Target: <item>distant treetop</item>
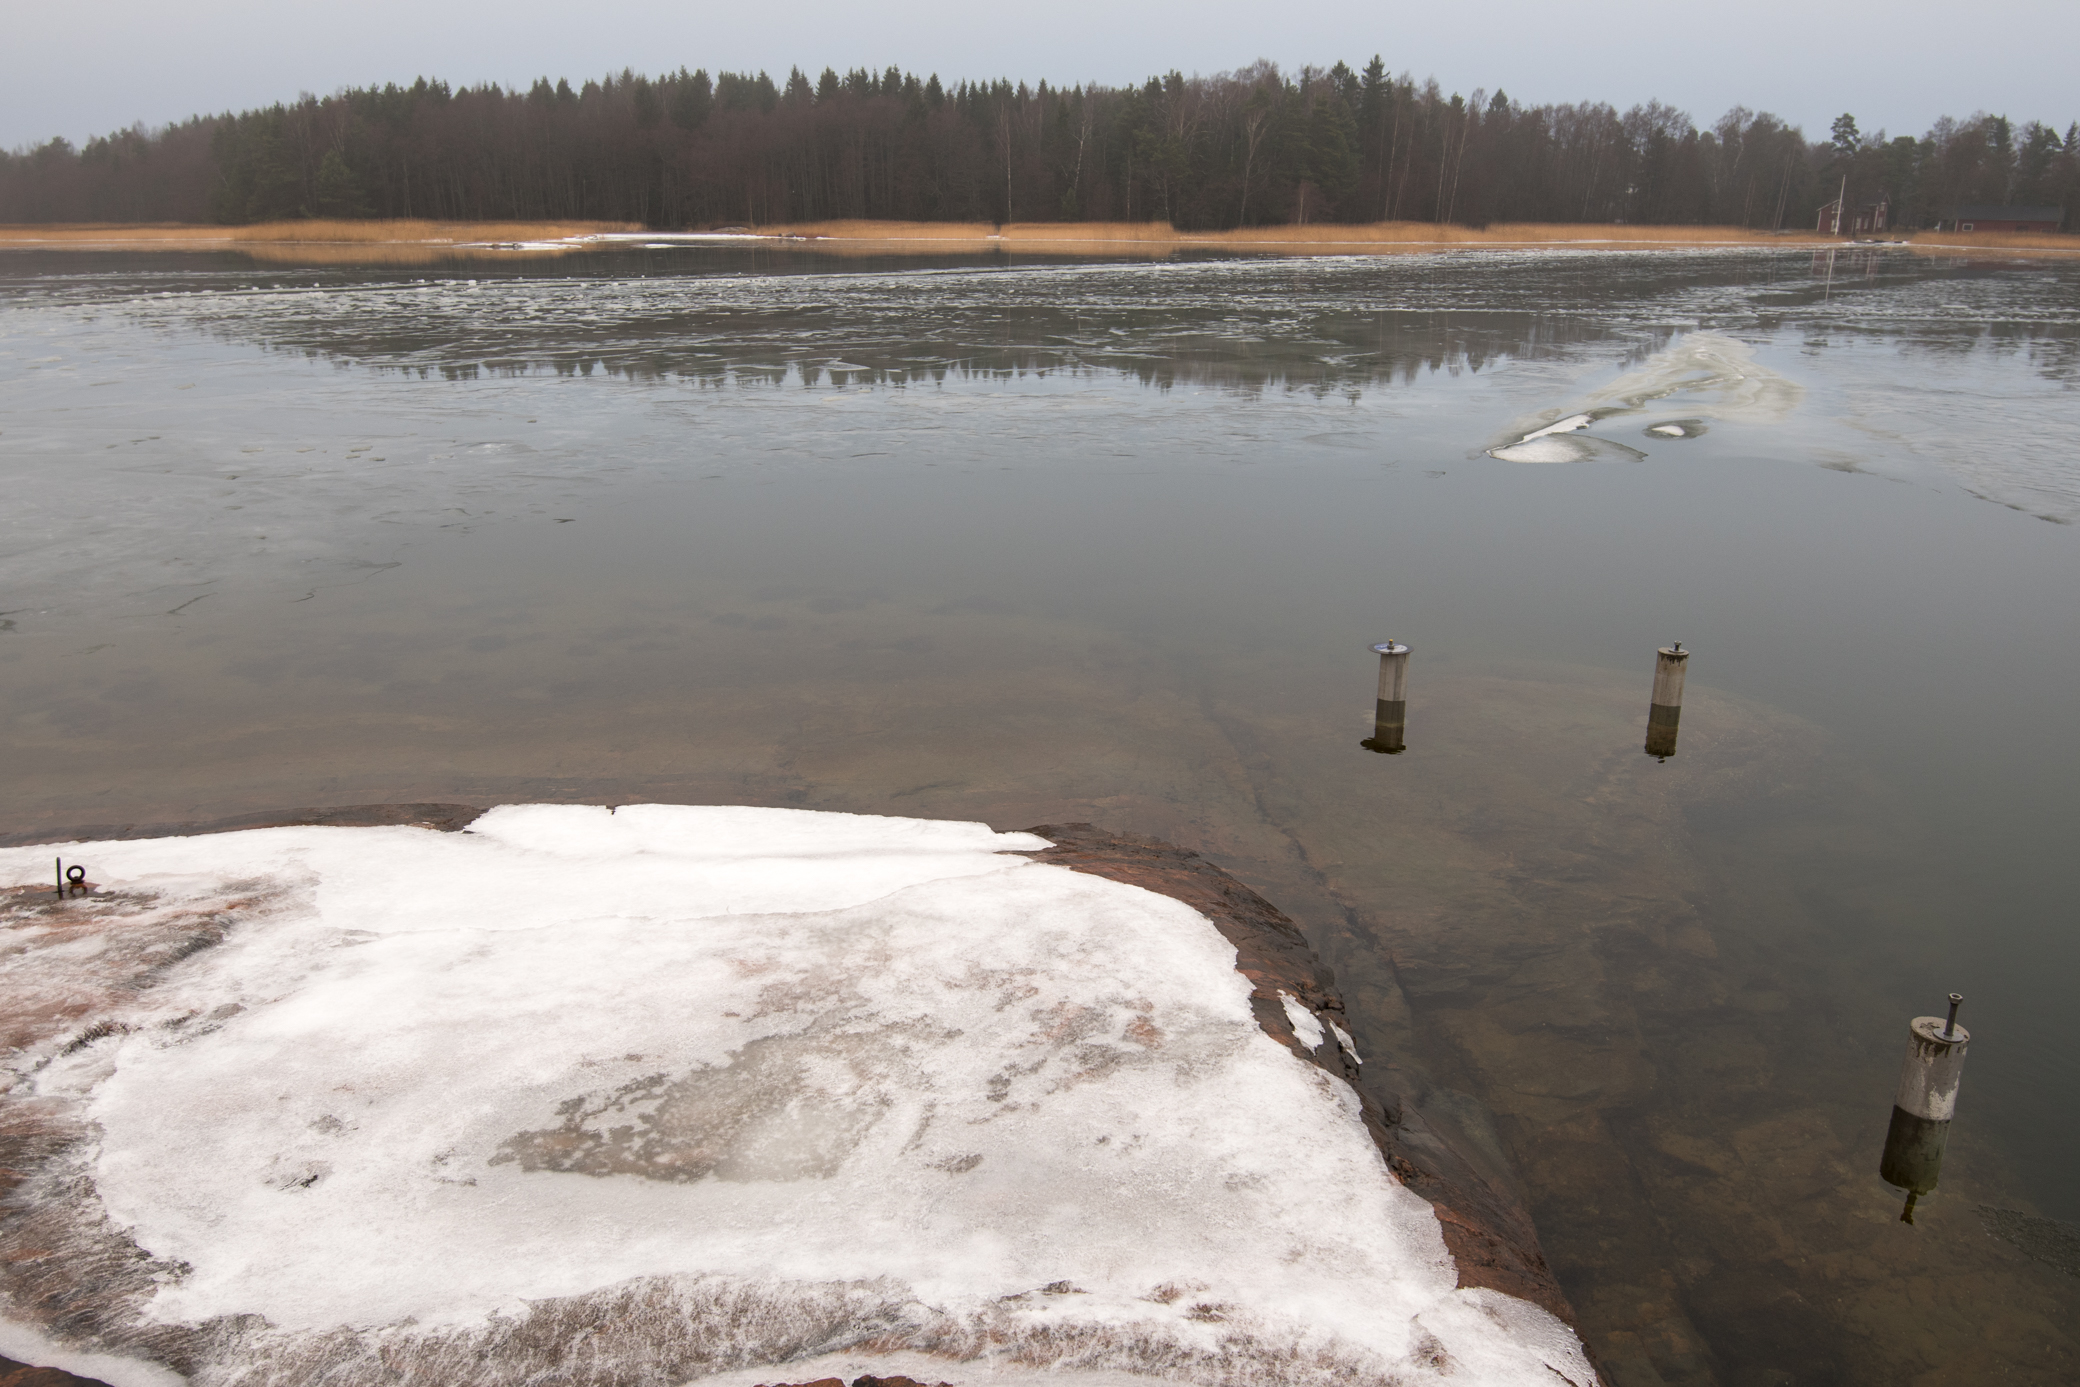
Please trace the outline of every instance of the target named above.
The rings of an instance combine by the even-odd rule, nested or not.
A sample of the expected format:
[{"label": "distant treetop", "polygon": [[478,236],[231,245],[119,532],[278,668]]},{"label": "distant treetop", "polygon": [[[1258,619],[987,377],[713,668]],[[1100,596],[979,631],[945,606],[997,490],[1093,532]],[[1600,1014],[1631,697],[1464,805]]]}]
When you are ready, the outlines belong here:
[{"label": "distant treetop", "polygon": [[940,81],[894,67],[786,75],[681,69],[652,78],[626,70],[581,85],[543,77],[523,91],[422,79],[96,138],[77,150],[64,140],[0,155],[0,222],[268,220],[304,217],[638,221],[660,227],[846,219],[991,221],[1166,220],[1185,230],[1309,221],[1608,222],[1806,227],[1848,180],[1851,202],[1887,201],[1893,227],[1931,224],[1963,202],[2071,206],[2080,187],[2080,130],[1990,116],[1941,121],[1923,137],[1864,136],[1847,112],[1820,143],[1773,116],[1737,107],[1703,130],[1685,112],[1653,102],[1623,112],[1599,102],[1522,107],[1502,92],[1461,94],[1391,73],[1377,54],[1359,71],[1342,62],[1288,72],[1267,62],[1207,78],[1172,72],[1126,87]]}]

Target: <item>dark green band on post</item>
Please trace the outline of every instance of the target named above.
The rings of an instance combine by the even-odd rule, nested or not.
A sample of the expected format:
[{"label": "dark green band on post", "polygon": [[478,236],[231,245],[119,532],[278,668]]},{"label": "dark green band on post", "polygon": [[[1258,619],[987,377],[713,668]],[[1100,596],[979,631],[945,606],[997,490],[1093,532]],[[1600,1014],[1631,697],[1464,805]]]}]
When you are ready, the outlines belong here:
[{"label": "dark green band on post", "polygon": [[1917,1195],[1930,1193],[1936,1189],[1950,1122],[1923,1118],[1895,1106],[1881,1160],[1880,1175],[1889,1184]]}]

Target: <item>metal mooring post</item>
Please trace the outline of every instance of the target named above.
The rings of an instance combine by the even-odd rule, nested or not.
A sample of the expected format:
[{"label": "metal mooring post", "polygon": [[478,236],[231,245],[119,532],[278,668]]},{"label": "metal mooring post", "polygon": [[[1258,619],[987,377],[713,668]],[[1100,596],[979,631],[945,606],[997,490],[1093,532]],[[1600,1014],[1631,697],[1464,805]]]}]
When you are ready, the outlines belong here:
[{"label": "metal mooring post", "polygon": [[1644,749],[1647,754],[1664,761],[1675,754],[1685,675],[1689,652],[1684,651],[1681,641],[1657,651],[1657,662]]},{"label": "metal mooring post", "polygon": [[1910,1024],[1909,1045],[1895,1097],[1895,1104],[1880,1165],[1880,1178],[1908,1193],[1900,1220],[1910,1224],[1917,1199],[1937,1188],[1946,1139],[1954,1114],[1969,1032],[1955,1024],[1962,995],[1951,993],[1948,1018],[1916,1017]]},{"label": "metal mooring post", "polygon": [[1361,742],[1366,749],[1383,754],[1396,754],[1405,750],[1407,664],[1410,647],[1389,640],[1370,646],[1380,657],[1380,664],[1374,736]]}]

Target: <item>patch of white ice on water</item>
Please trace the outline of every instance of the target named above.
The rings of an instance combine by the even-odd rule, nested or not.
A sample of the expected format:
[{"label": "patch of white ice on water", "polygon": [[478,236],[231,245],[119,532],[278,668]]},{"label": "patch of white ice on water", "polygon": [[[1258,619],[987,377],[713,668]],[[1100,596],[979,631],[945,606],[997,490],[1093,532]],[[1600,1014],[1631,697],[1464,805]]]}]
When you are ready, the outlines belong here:
[{"label": "patch of white ice on water", "polygon": [[[1612,418],[1638,415],[1652,402],[1677,397],[1703,418],[1756,423],[1772,422],[1787,415],[1804,396],[1803,387],[1756,362],[1751,346],[1718,333],[1690,332],[1662,352],[1577,402],[1536,416],[1556,420],[1528,430],[1524,419],[1512,428],[1515,438],[1487,449],[1490,456],[1518,463],[1581,462],[1600,455],[1637,459],[1644,454],[1608,440],[1565,437]],[[1690,429],[1663,424],[1647,432],[1678,437],[1690,436]]]},{"label": "patch of white ice on water", "polygon": [[[145,1300],[114,1310],[157,1326],[237,1325],[203,1375],[328,1373],[343,1384],[465,1360],[485,1387],[528,1380],[585,1325],[589,1384],[668,1362],[682,1379],[848,1353],[932,1352],[935,1379],[1014,1382],[1053,1367],[1181,1381],[1366,1386],[1437,1379],[1530,1386],[1593,1380],[1572,1332],[1528,1303],[1457,1287],[1433,1211],[1387,1172],[1350,1090],[1260,1031],[1231,944],[1177,900],[1013,855],[1043,841],[966,824],[768,809],[533,805],[495,809],[464,834],[397,828],[292,828],[68,847],[113,899],[228,900],[224,940],[161,970],[142,994],[107,989],[113,1031],[24,1075],[5,1100],[74,1107],[100,1134],[74,1190],[76,1225],[122,1229],[163,1273]],[[80,996],[79,957],[43,975],[34,952],[0,950],[10,993],[40,1005],[39,986]],[[47,848],[0,851],[0,881],[41,882]]]}]

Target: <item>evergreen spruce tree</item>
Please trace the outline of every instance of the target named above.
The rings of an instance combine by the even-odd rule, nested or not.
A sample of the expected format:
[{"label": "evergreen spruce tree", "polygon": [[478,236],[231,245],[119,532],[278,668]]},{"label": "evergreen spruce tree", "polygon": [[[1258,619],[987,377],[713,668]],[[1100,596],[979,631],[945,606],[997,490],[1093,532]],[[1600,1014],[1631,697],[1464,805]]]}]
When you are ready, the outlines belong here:
[{"label": "evergreen spruce tree", "polygon": [[327,151],[320,164],[314,184],[312,213],[318,217],[343,219],[369,216],[370,212],[360,181],[338,148]]}]

